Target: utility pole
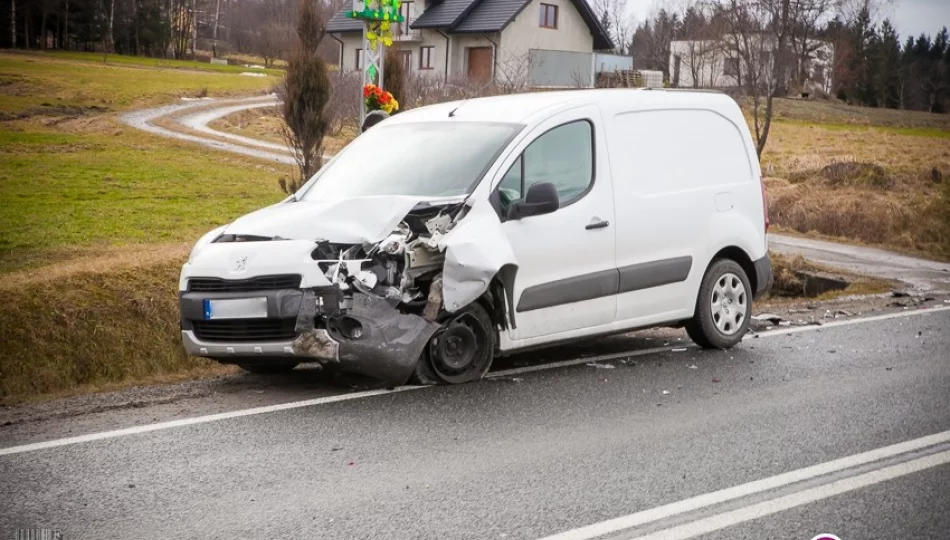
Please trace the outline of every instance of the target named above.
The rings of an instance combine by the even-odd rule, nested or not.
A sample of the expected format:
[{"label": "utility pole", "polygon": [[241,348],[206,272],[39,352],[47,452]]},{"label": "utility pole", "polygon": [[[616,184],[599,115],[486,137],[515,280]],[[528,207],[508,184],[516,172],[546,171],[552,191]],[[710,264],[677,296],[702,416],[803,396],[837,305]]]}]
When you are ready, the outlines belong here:
[{"label": "utility pole", "polygon": [[[381,23],[385,21],[389,23],[400,23],[406,21],[400,12],[401,0],[353,0],[353,10],[346,13],[346,17],[363,21],[363,38],[362,49],[363,53],[362,78],[362,85],[360,89],[360,96],[361,110],[359,122],[362,125],[367,113],[365,101],[362,97],[362,89],[368,84],[376,84],[379,88],[383,89],[385,55],[386,45],[380,34]],[[371,34],[376,37],[370,39]]]}]

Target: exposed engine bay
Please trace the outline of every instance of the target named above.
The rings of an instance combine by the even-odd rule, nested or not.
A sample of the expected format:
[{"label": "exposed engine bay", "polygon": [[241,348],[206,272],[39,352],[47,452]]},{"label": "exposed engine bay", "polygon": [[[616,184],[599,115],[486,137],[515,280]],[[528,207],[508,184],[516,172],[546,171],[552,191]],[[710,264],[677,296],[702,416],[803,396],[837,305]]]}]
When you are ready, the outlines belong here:
[{"label": "exposed engine bay", "polygon": [[[248,357],[274,355],[299,361],[310,361],[400,384],[405,383],[426,354],[445,357],[434,360],[445,368],[442,379],[460,376],[468,348],[493,347],[495,332],[502,327],[514,327],[510,285],[517,267],[497,215],[491,207],[462,200],[431,202],[401,196],[321,202],[286,202],[243,218],[212,235],[205,244],[197,246],[182,274],[182,312],[185,323],[199,311],[198,303],[208,296],[189,291],[188,276],[213,276],[227,280],[235,272],[263,276],[299,272],[303,280],[299,288],[268,292],[268,318],[294,324],[292,343],[275,344],[205,343],[194,339],[183,326],[183,333],[189,353],[239,363]],[[483,317],[466,315],[470,305],[486,294],[501,299],[490,302],[493,314]]]},{"label": "exposed engine bay", "polygon": [[446,207],[429,207],[412,211],[399,224],[396,230],[379,243],[339,244],[319,240],[312,255],[331,284],[337,284],[345,300],[355,292],[378,296],[403,313],[424,316],[427,320],[435,321],[442,306],[442,273],[445,257],[440,242],[466,207],[458,204]]}]

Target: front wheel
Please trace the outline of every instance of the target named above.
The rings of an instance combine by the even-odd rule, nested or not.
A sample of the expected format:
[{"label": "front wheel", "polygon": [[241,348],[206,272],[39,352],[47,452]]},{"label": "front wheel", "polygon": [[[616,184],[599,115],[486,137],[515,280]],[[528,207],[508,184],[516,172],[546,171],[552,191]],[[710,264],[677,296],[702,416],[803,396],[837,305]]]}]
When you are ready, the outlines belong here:
[{"label": "front wheel", "polygon": [[477,303],[469,306],[443,320],[441,327],[430,340],[411,379],[418,384],[462,384],[480,379],[489,371],[494,355],[495,341],[493,327],[490,317],[484,308]]},{"label": "front wheel", "polygon": [[727,259],[721,259],[713,262],[704,276],[697,300],[694,317],[685,326],[690,338],[703,348],[726,349],[738,344],[748,329],[751,313],[751,288],[748,277],[743,269],[737,262]]}]

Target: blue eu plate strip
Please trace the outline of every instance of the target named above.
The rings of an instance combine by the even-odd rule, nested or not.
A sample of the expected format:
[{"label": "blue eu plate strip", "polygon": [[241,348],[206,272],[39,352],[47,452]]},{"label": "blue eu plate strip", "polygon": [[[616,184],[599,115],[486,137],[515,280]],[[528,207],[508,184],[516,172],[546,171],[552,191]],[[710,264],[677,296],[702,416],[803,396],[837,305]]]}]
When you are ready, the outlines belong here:
[{"label": "blue eu plate strip", "polygon": [[210,300],[208,299],[204,299],[203,302],[204,319],[206,320],[210,320],[211,318],[211,307]]}]

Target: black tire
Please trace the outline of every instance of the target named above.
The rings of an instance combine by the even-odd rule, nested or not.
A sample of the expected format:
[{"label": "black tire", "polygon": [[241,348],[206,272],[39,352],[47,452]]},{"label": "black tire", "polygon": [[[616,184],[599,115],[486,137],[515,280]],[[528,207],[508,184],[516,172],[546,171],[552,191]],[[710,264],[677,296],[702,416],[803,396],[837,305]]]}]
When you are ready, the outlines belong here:
[{"label": "black tire", "polygon": [[430,340],[421,357],[410,382],[414,384],[432,385],[437,384],[461,384],[481,379],[489,370],[493,361],[495,346],[495,334],[491,319],[484,307],[476,303],[454,314],[446,314],[442,321],[442,327]]},{"label": "black tire", "polygon": [[274,360],[269,361],[262,361],[250,363],[238,363],[237,365],[242,369],[250,373],[264,375],[268,375],[284,373],[291,371],[300,363],[296,361]]},{"label": "black tire", "polygon": [[[740,264],[730,259],[716,259],[705,272],[696,303],[694,317],[686,323],[685,327],[690,338],[701,347],[709,349],[725,349],[733,347],[740,342],[747,331],[752,313],[752,289],[747,275]],[[724,282],[731,286],[735,280],[742,283],[741,302],[736,288],[732,288],[732,294],[725,299],[731,300],[718,314],[714,313],[713,304],[718,293],[720,301],[724,300],[721,294]],[[745,308],[740,320],[736,320],[739,316],[741,305]]]}]

